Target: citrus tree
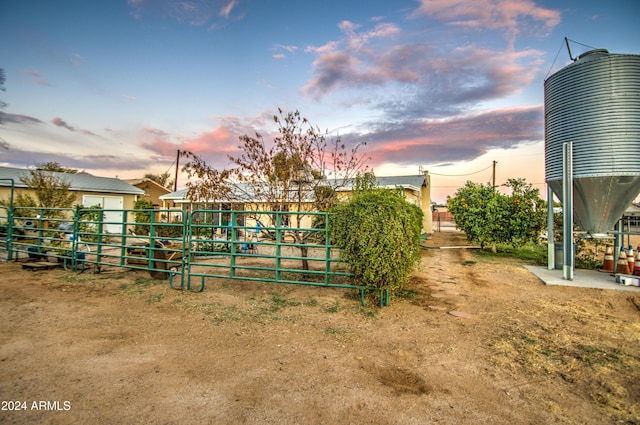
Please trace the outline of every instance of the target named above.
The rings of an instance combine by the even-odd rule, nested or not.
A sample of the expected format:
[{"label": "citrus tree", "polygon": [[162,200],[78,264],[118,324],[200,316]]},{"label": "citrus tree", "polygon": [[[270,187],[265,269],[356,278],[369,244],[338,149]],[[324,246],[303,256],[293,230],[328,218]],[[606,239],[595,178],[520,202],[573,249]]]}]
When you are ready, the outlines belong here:
[{"label": "citrus tree", "polygon": [[509,179],[505,186],[509,188],[511,193],[507,195],[501,193],[489,184],[480,184],[468,182],[456,192],[455,196],[448,198],[447,205],[454,218],[457,227],[465,233],[469,241],[479,243],[482,247],[502,243],[509,243],[516,247],[521,246],[531,241],[537,241],[540,233],[546,227],[546,202],[539,197],[539,190],[534,188],[523,179]]}]

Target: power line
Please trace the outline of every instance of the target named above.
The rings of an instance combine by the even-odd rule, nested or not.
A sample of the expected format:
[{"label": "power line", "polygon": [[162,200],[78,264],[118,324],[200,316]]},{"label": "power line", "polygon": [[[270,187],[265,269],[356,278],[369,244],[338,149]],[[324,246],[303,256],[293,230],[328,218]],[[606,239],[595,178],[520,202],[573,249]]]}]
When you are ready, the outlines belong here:
[{"label": "power line", "polygon": [[454,175],[444,174],[434,173],[430,171],[429,174],[432,175],[448,177],[459,177],[471,175],[478,174],[494,166],[492,164],[487,167],[481,170],[475,172],[464,174],[460,174]]},{"label": "power line", "polygon": [[173,169],[176,164],[176,160],[175,159],[167,169],[164,174],[168,174],[169,172],[169,170]]}]

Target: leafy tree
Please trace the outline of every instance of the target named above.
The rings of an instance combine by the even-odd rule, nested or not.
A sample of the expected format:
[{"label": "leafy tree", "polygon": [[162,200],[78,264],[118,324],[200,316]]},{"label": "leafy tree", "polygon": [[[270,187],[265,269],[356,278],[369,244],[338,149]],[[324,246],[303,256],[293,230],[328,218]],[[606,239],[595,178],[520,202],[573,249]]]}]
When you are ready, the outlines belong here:
[{"label": "leafy tree", "polygon": [[377,180],[372,170],[371,172],[357,173],[353,181],[353,186],[352,191],[354,195],[356,195],[369,192],[377,189]]},{"label": "leafy tree", "polygon": [[78,170],[62,166],[57,162],[48,162],[36,164],[35,168],[40,171],[57,172],[67,173],[72,174],[77,174]]},{"label": "leafy tree", "polygon": [[61,217],[63,211],[51,210],[57,208],[71,208],[76,200],[76,194],[69,191],[70,184],[59,177],[49,172],[37,169],[33,169],[29,175],[20,179],[33,193],[33,195],[26,192],[19,192],[16,197],[13,205],[41,209],[46,209],[48,218]]},{"label": "leafy tree", "polygon": [[144,178],[151,180],[155,182],[168,189],[172,189],[175,181],[171,179],[171,175],[167,172],[161,173],[163,174],[158,174],[148,173],[144,175]]},{"label": "leafy tree", "polygon": [[[47,215],[52,218],[62,216],[62,212],[50,209],[63,208],[71,208],[77,200],[76,194],[69,191],[70,184],[62,178],[52,173],[55,172],[61,172],[76,173],[77,170],[64,167],[55,162],[40,164],[36,164],[35,168],[31,169],[29,175],[19,179],[24,184],[29,191],[23,191],[17,192],[13,203],[13,207],[20,207],[17,213],[24,217],[32,217],[38,214],[37,210],[42,209],[48,210]],[[9,206],[9,200],[1,200],[0,204]]]},{"label": "leafy tree", "polygon": [[[327,131],[322,131],[311,123],[298,112],[286,112],[279,108],[273,119],[278,128],[278,134],[271,140],[267,140],[259,133],[240,136],[240,155],[228,157],[232,164],[231,168],[219,171],[210,167],[206,162],[191,152],[181,152],[189,161],[183,168],[190,176],[198,179],[187,183],[189,196],[192,200],[201,199],[215,200],[222,199],[249,205],[260,203],[267,211],[291,211],[295,208],[300,213],[316,210],[324,211],[337,203],[336,190],[359,172],[367,169],[366,160],[358,151],[365,143],[359,143],[349,150],[339,137],[330,138]],[[312,236],[312,232],[299,231],[304,214],[295,214],[291,233],[297,244],[305,244]],[[301,246],[301,257],[307,257],[307,247]],[[303,269],[308,270],[308,262],[303,259]]]},{"label": "leafy tree", "polygon": [[497,243],[509,243],[516,247],[521,246],[531,241],[537,241],[540,233],[546,225],[546,203],[539,196],[539,190],[535,189],[523,179],[509,179],[505,186],[510,188],[511,194],[506,196],[497,191],[493,186],[468,182],[456,192],[455,196],[447,200],[448,209],[453,215],[457,227],[465,233],[469,241],[478,243],[483,247],[487,245],[493,245],[494,250]]},{"label": "leafy tree", "polygon": [[332,208],[331,234],[337,244],[343,247],[341,255],[350,265],[351,270],[356,276],[356,280],[365,285],[395,291],[402,288],[409,274],[420,261],[420,241],[423,213],[420,208],[406,201],[399,192],[387,189],[370,189],[356,193],[348,203]]}]

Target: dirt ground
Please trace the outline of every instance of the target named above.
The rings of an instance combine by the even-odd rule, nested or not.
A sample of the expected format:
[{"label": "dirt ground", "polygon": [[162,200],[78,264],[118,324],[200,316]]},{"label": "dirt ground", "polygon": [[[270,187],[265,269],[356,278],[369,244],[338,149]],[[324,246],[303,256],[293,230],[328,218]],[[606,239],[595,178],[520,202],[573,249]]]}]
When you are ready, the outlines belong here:
[{"label": "dirt ground", "polygon": [[[145,272],[113,270],[98,274],[59,270],[28,272],[17,262],[0,264],[0,392],[1,396],[0,423],[31,424],[549,424],[640,424],[640,292],[546,286],[516,261],[489,258],[469,249],[424,249],[421,269],[413,275],[406,290],[387,307],[361,306],[358,297],[348,290],[250,282],[208,281],[202,294],[171,290],[166,282],[154,281]],[[460,233],[435,233],[428,245],[460,245],[466,243]]]}]

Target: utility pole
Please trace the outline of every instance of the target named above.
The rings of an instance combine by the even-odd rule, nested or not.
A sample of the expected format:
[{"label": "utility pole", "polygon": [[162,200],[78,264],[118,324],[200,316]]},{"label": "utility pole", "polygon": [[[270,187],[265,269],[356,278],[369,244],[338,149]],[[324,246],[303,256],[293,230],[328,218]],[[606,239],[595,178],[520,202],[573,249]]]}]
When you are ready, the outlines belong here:
[{"label": "utility pole", "polygon": [[496,167],[497,161],[494,160],[493,163],[492,181],[492,186],[494,190],[496,186]]},{"label": "utility pole", "polygon": [[176,163],[175,175],[174,182],[174,192],[177,191],[178,178],[179,168],[179,164],[180,150],[177,150]]}]

